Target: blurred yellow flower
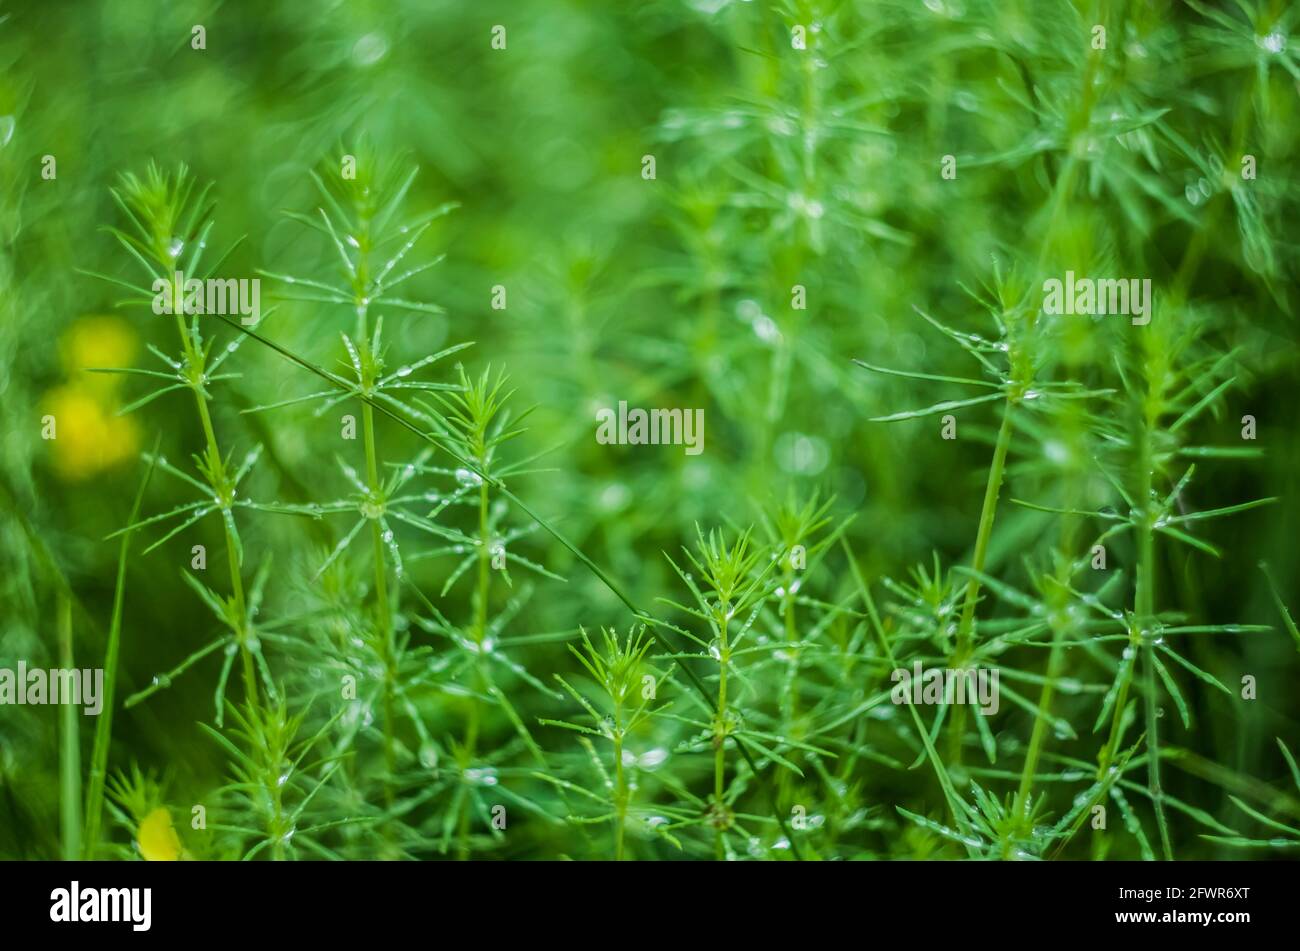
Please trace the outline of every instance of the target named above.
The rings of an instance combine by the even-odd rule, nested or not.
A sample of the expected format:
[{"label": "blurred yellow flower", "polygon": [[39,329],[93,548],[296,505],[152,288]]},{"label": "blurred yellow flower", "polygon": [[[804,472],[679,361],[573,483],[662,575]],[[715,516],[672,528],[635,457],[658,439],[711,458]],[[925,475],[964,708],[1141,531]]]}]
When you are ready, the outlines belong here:
[{"label": "blurred yellow flower", "polygon": [[140,441],[140,428],[133,418],[115,416],[116,396],[121,380],[120,375],[85,372],[88,367],[122,367],[131,365],[139,341],[127,322],[111,316],[89,316],[74,322],[60,339],[60,353],[70,381],[46,392],[42,414],[54,417],[55,435],[51,445],[54,467],[61,477],[70,481],[83,480],[135,457]]},{"label": "blurred yellow flower", "polygon": [[49,391],[45,398],[45,413],[54,417],[56,436],[51,442],[55,468],[62,477],[70,481],[83,480],[135,456],[139,443],[139,428],[133,418],[115,416],[92,387],[68,383]]},{"label": "blurred yellow flower", "polygon": [[157,807],[140,821],[137,831],[137,846],[144,859],[150,861],[176,861],[182,858],[182,846],[171,820],[170,814],[166,807]]},{"label": "blurred yellow flower", "polygon": [[70,379],[115,389],[123,377],[117,374],[93,374],[84,372],[90,367],[130,367],[138,348],[138,338],[129,323],[115,316],[107,315],[90,315],[75,321],[64,333],[60,343],[60,352],[65,370]]}]

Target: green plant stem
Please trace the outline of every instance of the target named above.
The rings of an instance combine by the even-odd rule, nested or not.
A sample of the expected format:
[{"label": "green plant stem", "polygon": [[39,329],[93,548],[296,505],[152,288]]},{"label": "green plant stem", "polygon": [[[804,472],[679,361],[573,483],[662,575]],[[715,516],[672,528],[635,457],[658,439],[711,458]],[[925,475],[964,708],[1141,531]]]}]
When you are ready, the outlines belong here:
[{"label": "green plant stem", "polygon": [[729,601],[722,599],[719,615],[720,643],[719,652],[719,681],[715,728],[714,794],[716,815],[715,857],[720,861],[725,859],[724,797],[725,789],[725,744],[727,736],[727,676],[730,654],[728,640],[728,618],[730,611]]},{"label": "green plant stem", "polygon": [[1154,806],[1165,860],[1173,860],[1160,778],[1159,747],[1157,713],[1157,688],[1155,680],[1154,659],[1155,594],[1154,589],[1155,560],[1154,521],[1156,517],[1152,500],[1154,464],[1152,445],[1152,432],[1159,415],[1156,409],[1149,407],[1143,422],[1139,459],[1139,497],[1142,507],[1141,519],[1137,527],[1138,557],[1135,608],[1139,628],[1143,667],[1143,689],[1147,745],[1148,779],[1149,793]]},{"label": "green plant stem", "polygon": [[[1098,780],[1102,779],[1113,763],[1118,746],[1122,739],[1123,714],[1131,687],[1133,666],[1130,666],[1119,686],[1112,714],[1111,726],[1107,741],[1101,752],[1096,776]],[[1130,632],[1130,649],[1137,650],[1136,635]]]},{"label": "green plant stem", "polygon": [[487,605],[490,577],[490,554],[489,502],[488,485],[483,481],[480,485],[479,502],[479,535],[478,580],[476,603],[475,638],[477,643],[481,645],[486,637],[487,617]]},{"label": "green plant stem", "polygon": [[[487,605],[490,583],[490,556],[489,497],[488,484],[485,479],[480,485],[479,502],[479,550],[477,588],[475,595],[475,617],[473,631],[475,642],[480,651],[486,638],[487,616]],[[472,695],[463,753],[462,771],[470,766],[475,756],[480,723],[480,712],[477,697]],[[458,835],[459,844],[458,851],[460,859],[464,860],[469,858],[469,809],[467,804],[463,807],[460,817]],[[476,655],[474,668],[476,677],[475,692],[481,687],[477,657],[481,655]],[[485,451],[479,456],[480,462],[486,469]]]},{"label": "green plant stem", "polygon": [[[785,635],[790,655],[786,688],[782,695],[787,704],[786,718],[792,727],[797,714],[799,702],[799,651],[795,645],[799,638],[795,612],[796,608],[794,595],[795,577],[794,570],[787,553],[785,556],[783,612]],[[801,738],[796,734],[795,739]]]},{"label": "green plant stem", "polygon": [[[992,534],[1012,429],[1011,421],[1012,399],[1007,399],[990,466],[978,527],[972,563],[973,572],[983,573],[989,544]],[[981,585],[978,577],[972,575],[967,585],[958,631],[953,667],[961,669],[970,658],[973,647],[974,614]],[[956,704],[950,724],[950,759],[955,764],[960,764],[965,726],[965,707]]]},{"label": "green plant stem", "polygon": [[[103,807],[108,755],[111,742],[116,678],[119,663],[127,561],[133,531],[128,530],[124,534],[120,545],[112,611],[104,662],[104,683],[101,714],[97,720],[87,789],[82,859],[93,859],[98,842]],[[154,466],[150,463],[137,491],[127,525],[135,525]],[[161,433],[153,446],[155,459],[161,437]]]},{"label": "green plant stem", "polygon": [[282,787],[277,780],[269,784],[268,792],[272,800],[273,808],[273,815],[270,826],[272,841],[271,847],[272,861],[283,861],[284,834],[286,830],[282,829],[283,807]]},{"label": "green plant stem", "polygon": [[[379,649],[384,671],[383,696],[383,735],[385,770],[384,789],[385,803],[391,807],[394,800],[392,780],[396,770],[392,684],[395,676],[393,637],[387,579],[387,570],[381,524],[378,518],[370,518],[376,603],[376,617],[379,634]],[[382,491],[379,477],[373,414],[370,404],[363,404],[363,434],[366,457],[367,481],[370,492],[376,494]]]},{"label": "green plant stem", "polygon": [[[1075,569],[1071,561],[1064,558],[1059,560],[1050,598],[1052,638],[1039,703],[1018,789],[1013,813],[1018,834],[1027,836],[1032,833],[1032,792],[1042,748],[1045,744],[1056,684],[1064,666],[1063,642],[1068,629],[1073,626],[1069,612],[1069,594],[1071,577]],[[1078,539],[1079,517],[1065,514],[1061,519],[1060,552],[1074,552]],[[1071,509],[1078,500],[1083,487],[1075,482],[1066,506]],[[1069,417],[1073,438],[1081,437],[1075,428],[1079,421],[1077,414]],[[1004,850],[1003,858],[1010,853]]]},{"label": "green plant stem", "polygon": [[614,861],[624,860],[624,846],[626,819],[629,797],[629,792],[623,760],[624,737],[622,719],[622,701],[616,701],[614,708],[614,726],[613,733],[615,784],[614,795],[615,817],[615,848]]},{"label": "green plant stem", "polygon": [[[480,713],[477,699],[471,696],[470,707],[467,717],[466,736],[461,752],[460,763],[463,783],[466,782],[465,775],[476,753],[479,729]],[[470,806],[467,791],[462,798],[458,820],[457,843],[457,858],[461,861],[469,860],[471,853],[469,839]]]},{"label": "green plant stem", "polygon": [[[396,750],[394,728],[394,691],[396,646],[394,640],[387,577],[387,567],[383,529],[377,516],[370,519],[377,620],[379,639],[379,652],[384,671],[382,691],[383,743],[385,774],[383,786],[385,803],[390,809],[394,803],[393,781],[396,771]],[[371,250],[371,213],[367,206],[358,209],[357,262],[353,277],[354,303],[357,319],[357,345],[360,349],[361,377],[358,382],[363,392],[369,393],[376,384],[378,355],[372,352],[368,318],[369,272],[369,257]],[[373,408],[369,402],[363,402],[363,438],[366,458],[367,488],[373,504],[382,506],[383,488],[380,473]]]},{"label": "green plant stem", "polygon": [[[799,707],[800,665],[800,653],[795,644],[799,638],[795,614],[794,590],[795,575],[788,551],[784,556],[786,563],[784,569],[784,595],[782,605],[787,650],[790,656],[786,668],[785,684],[782,693],[783,713],[788,733],[793,739],[802,740],[802,731],[796,721]],[[793,771],[781,770],[779,778],[780,800],[783,806],[789,800],[789,793],[794,780]]]},{"label": "green plant stem", "polygon": [[[81,857],[81,806],[80,755],[77,706],[60,696],[60,804],[62,835],[62,855],[64,860],[74,861]],[[71,612],[71,601],[67,595],[61,593],[58,599],[58,641],[60,664],[65,670],[74,670]]]},{"label": "green plant stem", "polygon": [[[190,374],[190,385],[205,438],[207,462],[214,491],[223,505],[234,492],[228,483],[228,478],[202,385],[205,374],[205,360],[201,349],[196,347],[182,315],[179,311],[174,315]],[[241,653],[243,681],[248,702],[255,705],[258,700],[258,689],[252,657],[248,645],[249,632],[246,628],[246,602],[236,545],[228,524],[223,517],[223,533],[231,581],[237,637]]]},{"label": "green plant stem", "polygon": [[[1056,682],[1060,676],[1064,662],[1063,639],[1066,625],[1054,619],[1052,625],[1053,635],[1042,688],[1013,810],[1018,835],[1027,836],[1032,832],[1032,790],[1042,749],[1046,740]],[[1062,594],[1067,590],[1068,570],[1063,567],[1062,574],[1066,576],[1055,590]],[[1003,857],[1007,858],[1010,853],[1011,843],[1009,839],[1003,843]],[[1064,613],[1067,604],[1059,603],[1053,606],[1060,615]]]},{"label": "green plant stem", "polygon": [[[1014,813],[1018,821],[1026,820],[1037,766],[1046,735],[1054,693],[1055,681],[1060,673],[1062,659],[1060,626],[1054,626],[1052,643],[1039,703],[1016,797]],[[1022,831],[1027,831],[1022,825]]]}]

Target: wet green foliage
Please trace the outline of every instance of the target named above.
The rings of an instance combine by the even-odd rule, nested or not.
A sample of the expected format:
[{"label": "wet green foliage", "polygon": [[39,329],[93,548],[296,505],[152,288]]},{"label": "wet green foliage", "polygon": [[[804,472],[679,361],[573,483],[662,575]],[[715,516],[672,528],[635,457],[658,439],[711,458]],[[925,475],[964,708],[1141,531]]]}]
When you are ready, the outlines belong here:
[{"label": "wet green foliage", "polygon": [[[1300,19],[1283,1],[1090,3],[1053,0],[540,2],[311,4],[290,1],[248,13],[231,6],[19,3],[0,10],[0,667],[104,667],[114,691],[97,719],[47,706],[0,706],[0,858],[533,859],[1252,858],[1300,849],[1298,563],[1295,429]],[[1151,281],[1149,321],[1050,313],[1043,282],[1070,274]],[[703,449],[598,442],[597,412],[617,405],[704,411]],[[155,313],[155,293],[184,277],[261,280],[261,317]],[[998,706],[897,702],[898,670],[996,671]]]}]

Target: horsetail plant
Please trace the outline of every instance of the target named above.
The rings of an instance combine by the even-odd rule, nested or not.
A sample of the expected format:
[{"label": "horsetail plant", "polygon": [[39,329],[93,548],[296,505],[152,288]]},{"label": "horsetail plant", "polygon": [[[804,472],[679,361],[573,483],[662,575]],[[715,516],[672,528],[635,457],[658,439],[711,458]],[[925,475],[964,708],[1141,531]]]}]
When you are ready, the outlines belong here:
[{"label": "horsetail plant", "polygon": [[[363,150],[361,161],[346,156],[329,168],[325,176],[312,174],[324,204],[311,216],[290,212],[288,216],[326,236],[339,258],[338,284],[266,272],[290,287],[282,296],[287,300],[349,308],[356,315],[353,335],[341,335],[352,375],[349,391],[316,393],[272,405],[317,401],[321,414],[351,396],[372,397],[407,410],[395,392],[450,389],[450,385],[409,380],[412,373],[468,345],[450,348],[385,375],[382,309],[437,315],[443,312],[438,306],[395,296],[393,292],[412,278],[440,263],[441,257],[394,273],[435,219],[455,207],[449,204],[406,224],[396,219],[417,172],[413,169],[402,173],[396,165],[381,166],[371,150]],[[348,463],[339,464],[357,491],[356,500],[345,507],[360,516],[330,557],[336,557],[362,529],[369,527],[373,580],[375,642],[383,669],[382,710],[386,802],[393,805],[392,783],[398,769],[395,730],[398,656],[393,627],[393,602],[389,587],[390,571],[400,583],[403,568],[394,533],[386,518],[397,494],[415,472],[407,465],[384,481],[372,405],[363,400],[364,479]],[[439,530],[420,517],[392,508],[393,517],[439,534]],[[344,172],[352,159],[353,175]]]},{"label": "horsetail plant", "polygon": [[535,526],[506,530],[503,523],[510,507],[504,498],[492,499],[492,487],[504,485],[506,479],[526,474],[532,458],[509,463],[500,456],[501,447],[524,432],[520,424],[530,411],[515,416],[508,404],[514,390],[507,390],[508,379],[504,372],[487,368],[474,379],[459,365],[460,387],[450,394],[434,394],[437,404],[421,402],[436,431],[455,455],[469,462],[474,468],[423,467],[425,471],[454,479],[454,487],[438,504],[462,501],[476,513],[476,533],[457,544],[426,550],[425,557],[452,555],[456,563],[447,574],[441,593],[443,597],[473,567],[472,620],[463,628],[457,629],[439,615],[427,628],[452,639],[460,660],[452,665],[451,675],[458,680],[463,673],[469,680],[466,695],[468,710],[464,739],[453,747],[462,779],[450,812],[457,817],[457,856],[468,859],[471,849],[469,825],[483,768],[474,766],[479,752],[482,719],[481,698],[502,711],[536,762],[544,763],[543,754],[497,678],[494,665],[505,675],[520,679],[549,696],[554,694],[504,652],[512,641],[502,633],[532,595],[530,586],[515,593],[504,612],[489,621],[492,575],[499,571],[507,586],[514,587],[507,567],[511,561],[540,575],[561,581],[565,579],[509,549]]},{"label": "horsetail plant", "polygon": [[[588,725],[559,720],[544,719],[540,722],[582,734],[579,740],[600,780],[601,792],[541,772],[538,777],[576,795],[587,798],[607,811],[592,817],[570,817],[570,821],[582,823],[611,823],[614,831],[613,860],[622,861],[626,855],[625,841],[629,818],[640,819],[648,807],[634,805],[638,759],[626,746],[628,738],[669,708],[670,702],[653,706],[668,675],[652,672],[646,659],[653,642],[641,626],[622,638],[614,631],[603,628],[598,648],[585,630],[581,630],[582,648],[567,645],[595,686],[591,700],[557,673],[554,678],[591,718]],[[681,848],[668,831],[664,815],[646,817],[644,824]],[[607,769],[589,737],[607,740],[612,749],[610,765]]]},{"label": "horsetail plant", "polygon": [[774,818],[738,813],[735,804],[753,777],[742,768],[751,764],[748,757],[739,771],[728,773],[728,749],[754,750],[761,758],[800,771],[777,751],[792,748],[828,753],[813,746],[753,728],[745,722],[745,699],[753,690],[736,661],[750,651],[746,643],[764,603],[774,592],[772,579],[779,561],[745,529],[729,544],[719,530],[710,531],[707,536],[697,524],[696,549],[682,548],[688,572],[669,557],[670,565],[689,590],[695,603],[688,605],[667,599],[659,600],[703,625],[707,637],[671,623],[667,626],[696,645],[700,650],[659,655],[678,664],[703,661],[717,669],[707,679],[716,681],[716,699],[704,708],[708,721],[671,713],[665,715],[701,732],[689,743],[712,752],[712,785],[704,813],[693,820],[712,829],[715,859],[727,859],[730,853],[729,834],[748,837],[747,822],[770,823]]},{"label": "horsetail plant", "polygon": [[[960,670],[972,660],[976,639],[975,613],[995,522],[1014,426],[1014,414],[1022,408],[1050,412],[1057,408],[1059,400],[1083,399],[1098,395],[1075,381],[1046,381],[1039,379],[1050,332],[1038,319],[1039,309],[1026,282],[1016,274],[1004,276],[998,265],[987,297],[967,292],[988,314],[997,332],[995,339],[951,329],[918,309],[922,318],[976,360],[987,379],[959,377],[887,369],[855,359],[856,364],[876,373],[934,382],[974,386],[993,391],[983,395],[939,402],[921,409],[903,411],[873,418],[872,422],[895,422],[944,414],[944,421],[955,428],[954,411],[988,402],[1001,404],[1000,421],[990,463],[971,558],[971,567],[952,646],[951,665]],[[957,705],[950,723],[950,756],[955,764],[961,763],[965,723],[965,708]]]},{"label": "horsetail plant", "polygon": [[[236,466],[231,455],[223,455],[210,414],[211,383],[235,378],[236,374],[216,372],[244,341],[238,336],[213,357],[214,338],[205,340],[198,321],[203,308],[193,308],[184,274],[197,281],[217,273],[238,242],[209,266],[204,254],[214,226],[209,184],[195,193],[195,180],[183,164],[171,175],[151,163],[142,177],[126,173],[111,194],[130,224],[130,230],[108,229],[151,281],[150,290],[128,281],[93,274],[136,294],[122,305],[153,305],[156,311],[160,291],[169,299],[181,350],[178,360],[150,346],[150,352],[168,368],[167,372],[134,368],[101,368],[98,372],[140,375],[166,382],[122,409],[127,413],[173,391],[190,390],[205,440],[203,453],[193,458],[202,482],[160,457],[148,457],[150,465],[182,481],[200,493],[200,500],[130,525],[109,537],[115,537],[148,525],[179,519],[179,523],[145,550],[145,554],[212,514],[222,522],[231,588],[229,597],[220,596],[190,574],[184,577],[230,632],[184,662],[176,673],[220,647],[232,647],[239,653],[246,699],[255,704],[258,692],[255,662],[265,670],[265,663],[252,621],[257,608],[246,597],[242,573],[243,549],[234,515],[236,508],[267,509],[239,496],[238,487],[258,460],[262,447],[253,447]],[[168,687],[171,674],[157,679],[156,687]],[[148,695],[143,693],[127,700],[127,705]]]},{"label": "horsetail plant", "polygon": [[[1293,699],[1283,688],[1296,660],[1292,476],[1298,463],[1285,412],[1296,375],[1296,13],[1274,0],[1181,3],[674,4],[567,13],[521,0],[525,59],[485,45],[472,16],[398,0],[380,16],[310,17],[292,0],[265,11],[266,43],[216,42],[175,54],[174,21],[144,27],[117,8],[23,41],[22,22],[61,25],[65,11],[0,18],[0,153],[0,602],[0,856],[141,859],[1174,859],[1288,856],[1300,836]],[[107,682],[99,721],[9,704],[10,667],[102,659]],[[692,451],[591,430],[613,404],[709,422]],[[208,306],[212,290],[243,266],[275,288],[276,309]],[[139,165],[143,140],[220,174],[221,203],[185,165]],[[126,301],[111,315],[90,282],[65,280],[80,265]],[[103,249],[77,240],[98,222],[115,224]],[[258,241],[214,254],[232,224]],[[167,95],[141,95],[165,71]]]}]

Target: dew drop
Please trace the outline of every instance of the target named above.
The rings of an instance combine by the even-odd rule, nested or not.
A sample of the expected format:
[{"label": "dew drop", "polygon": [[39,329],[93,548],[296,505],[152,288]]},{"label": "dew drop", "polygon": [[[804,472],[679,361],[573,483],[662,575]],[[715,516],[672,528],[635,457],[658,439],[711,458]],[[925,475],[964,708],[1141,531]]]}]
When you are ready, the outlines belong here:
[{"label": "dew drop", "polygon": [[377,31],[361,36],[354,45],[352,51],[352,56],[355,63],[363,67],[370,66],[384,58],[388,51],[389,45],[385,36]]},{"label": "dew drop", "polygon": [[498,784],[498,779],[495,769],[490,767],[469,769],[465,771],[465,778],[470,782],[476,785],[489,786],[494,786]]},{"label": "dew drop", "polygon": [[661,747],[657,747],[642,754],[638,759],[638,765],[643,768],[648,769],[652,769],[660,765],[665,762],[669,755],[667,749]]},{"label": "dew drop", "polygon": [[1274,54],[1281,54],[1286,48],[1286,36],[1279,30],[1276,29],[1265,36],[1256,38],[1257,44],[1263,49]]},{"label": "dew drop", "polygon": [[781,339],[781,334],[775,322],[767,315],[761,314],[753,320],[751,325],[756,336],[765,343],[775,343]]}]

